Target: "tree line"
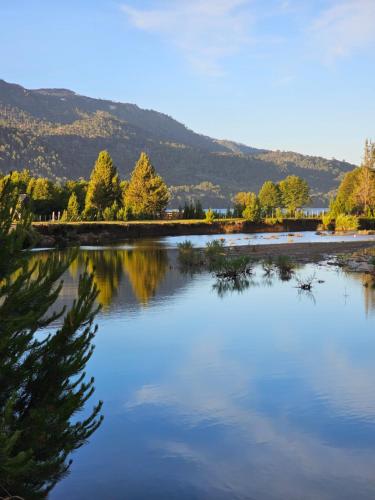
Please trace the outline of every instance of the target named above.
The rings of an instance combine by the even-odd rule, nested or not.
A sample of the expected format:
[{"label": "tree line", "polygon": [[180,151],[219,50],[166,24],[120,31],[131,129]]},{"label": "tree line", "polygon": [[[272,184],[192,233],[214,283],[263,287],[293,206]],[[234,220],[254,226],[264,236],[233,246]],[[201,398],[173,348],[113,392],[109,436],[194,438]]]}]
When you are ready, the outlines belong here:
[{"label": "tree line", "polygon": [[170,197],[168,188],[164,181],[156,172],[147,154],[141,153],[140,157],[135,166],[129,181],[121,181],[116,168],[110,155],[107,151],[101,151],[95,163],[89,180],[80,179],[75,181],[69,180],[65,184],[53,183],[50,179],[31,177],[28,170],[15,171],[3,177],[3,181],[9,180],[20,192],[26,194],[31,204],[31,211],[38,216],[48,216],[53,212],[61,215],[61,220],[65,221],[96,220],[109,220],[154,219],[161,216],[168,204]]},{"label": "tree line", "polygon": [[242,217],[249,221],[258,222],[265,218],[282,219],[285,213],[292,217],[299,216],[298,211],[310,201],[310,192],[308,184],[305,180],[295,175],[291,175],[277,183],[270,181],[265,182],[257,194],[253,192],[239,192],[234,198],[234,216]]},{"label": "tree line", "polygon": [[[32,177],[28,170],[14,171],[4,176],[3,180],[8,179],[21,193],[25,193],[36,218],[49,218],[53,212],[56,218],[66,222],[87,221],[126,221],[136,219],[154,219],[161,218],[170,200],[170,191],[163,179],[157,173],[146,153],[141,153],[129,180],[120,180],[118,172],[109,153],[101,150],[95,163],[89,180],[70,180],[62,184],[53,182],[49,179],[41,177]],[[286,209],[289,215],[296,216],[296,211],[309,201],[309,188],[306,182],[300,177],[292,175],[277,183],[266,181],[258,194],[247,192],[239,192],[233,197],[234,209],[229,209],[225,217],[243,217],[253,222],[265,217],[282,217],[282,209]],[[180,207],[177,217],[184,219],[206,219],[212,221],[217,215],[211,210],[205,211],[199,199],[194,201],[186,202],[184,207]]]}]

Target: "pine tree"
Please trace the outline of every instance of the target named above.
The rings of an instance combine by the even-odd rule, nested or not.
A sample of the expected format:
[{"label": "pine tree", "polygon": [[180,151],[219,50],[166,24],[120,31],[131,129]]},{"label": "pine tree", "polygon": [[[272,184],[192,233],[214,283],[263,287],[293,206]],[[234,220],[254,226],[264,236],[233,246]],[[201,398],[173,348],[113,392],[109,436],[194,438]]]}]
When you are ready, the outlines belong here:
[{"label": "pine tree", "polygon": [[111,157],[107,151],[101,151],[97,159],[90,177],[85,202],[85,214],[89,217],[101,218],[105,208],[112,206],[115,201],[120,197],[120,186],[116,167],[114,165]]},{"label": "pine tree", "polygon": [[133,171],[131,178],[124,195],[124,205],[130,208],[134,216],[140,218],[153,218],[161,215],[165,209],[169,201],[169,192],[165,183],[161,177],[156,174],[155,170],[148,157],[145,153],[141,153],[140,157]]},{"label": "pine tree", "polygon": [[[97,295],[92,276],[84,272],[80,279],[77,298],[68,312],[47,313],[55,302],[61,290],[61,276],[75,257],[75,252],[71,252],[65,260],[56,254],[51,254],[46,261],[30,265],[28,252],[24,250],[29,239],[31,217],[23,211],[20,222],[11,230],[19,193],[8,183],[4,183],[0,188],[0,487],[8,496],[15,495],[30,500],[39,500],[45,498],[57,482],[67,474],[71,463],[68,459],[71,452],[83,445],[100,424],[101,403],[96,405],[87,419],[72,422],[73,415],[80,411],[93,392],[93,379],[85,381],[84,368],[93,351],[92,342],[96,330],[93,326],[94,317],[97,310],[94,306]],[[62,323],[56,332],[43,337],[40,328],[50,327],[57,319]]]}]

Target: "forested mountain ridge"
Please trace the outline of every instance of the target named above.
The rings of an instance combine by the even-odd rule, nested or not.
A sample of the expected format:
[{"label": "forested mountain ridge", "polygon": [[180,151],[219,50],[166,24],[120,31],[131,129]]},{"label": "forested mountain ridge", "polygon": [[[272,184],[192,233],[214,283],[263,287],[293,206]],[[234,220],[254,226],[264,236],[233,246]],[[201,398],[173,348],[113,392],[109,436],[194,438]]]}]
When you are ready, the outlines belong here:
[{"label": "forested mountain ridge", "polygon": [[142,109],[133,104],[127,104],[82,96],[65,89],[45,89],[31,90],[0,80],[0,171],[28,168],[37,175],[64,180],[70,178],[88,177],[99,151],[108,149],[122,177],[128,177],[142,150],[149,154],[157,170],[172,187],[173,200],[171,204],[177,205],[190,197],[200,197],[204,205],[215,207],[227,206],[232,195],[239,191],[257,191],[266,179],[277,181],[290,174],[299,175],[308,181],[316,198],[315,203],[321,204],[323,195],[336,188],[344,173],[353,169],[353,165],[346,162],[309,156],[291,152],[270,151],[258,149],[230,141],[218,140],[195,133],[169,116],[155,111]]}]

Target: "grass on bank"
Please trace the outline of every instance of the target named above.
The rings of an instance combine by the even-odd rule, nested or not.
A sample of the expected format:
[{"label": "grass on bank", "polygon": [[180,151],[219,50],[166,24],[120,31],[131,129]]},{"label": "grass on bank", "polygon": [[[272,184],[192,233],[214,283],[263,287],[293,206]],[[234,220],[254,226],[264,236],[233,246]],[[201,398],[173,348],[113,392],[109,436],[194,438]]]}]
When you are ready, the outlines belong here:
[{"label": "grass on bank", "polygon": [[[201,224],[210,225],[213,223],[208,222],[204,219],[174,219],[172,220],[142,220],[120,221],[87,221],[63,222],[58,220],[52,221],[37,221],[33,222],[33,225],[69,225],[73,226],[82,225],[119,225],[123,226],[130,225],[142,225],[146,224],[165,225],[171,225],[175,224],[182,225]],[[224,222],[232,222],[236,223],[245,221],[241,218],[233,218],[231,219],[215,219],[214,223],[215,222],[223,223]]]},{"label": "grass on bank", "polygon": [[[71,226],[88,225],[118,225],[120,226],[135,225],[196,225],[203,224],[209,226],[216,223],[247,223],[249,222],[242,218],[220,218],[210,222],[205,219],[190,219],[144,220],[116,221],[73,221],[75,222],[58,220],[52,221],[34,221],[33,225],[37,226],[50,225],[67,225]],[[298,218],[285,218],[282,222],[302,221],[306,220],[307,221],[315,220],[319,222],[322,218],[313,218],[309,217],[304,219]],[[270,226],[275,224],[270,224],[270,222],[266,220],[260,223]]]}]

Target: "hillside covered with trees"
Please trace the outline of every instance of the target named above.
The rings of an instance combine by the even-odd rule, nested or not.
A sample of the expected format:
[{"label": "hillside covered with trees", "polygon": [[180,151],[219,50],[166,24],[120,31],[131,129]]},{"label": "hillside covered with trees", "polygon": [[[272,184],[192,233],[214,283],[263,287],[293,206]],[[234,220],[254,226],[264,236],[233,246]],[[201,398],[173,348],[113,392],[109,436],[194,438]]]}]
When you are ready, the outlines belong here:
[{"label": "hillside covered with trees", "polygon": [[128,178],[142,150],[151,157],[157,170],[170,187],[171,197],[170,205],[176,207],[188,200],[200,200],[204,206],[221,207],[228,206],[233,195],[240,191],[258,191],[266,180],[278,182],[289,175],[296,175],[306,180],[311,188],[312,202],[316,205],[328,204],[329,192],[336,189],[345,174],[353,169],[353,165],[340,161],[302,155],[298,153],[262,150],[229,141],[220,141],[195,133],[167,115],[150,110],[144,110],[135,105],[85,97],[64,89],[47,89],[31,90],[0,80],[0,172],[29,169],[34,175],[64,182],[69,179],[89,178],[92,166],[100,151],[109,150],[121,178]]}]

